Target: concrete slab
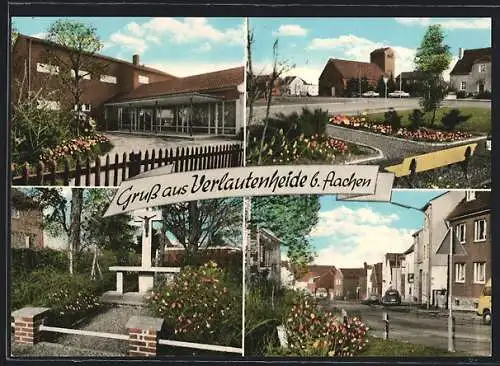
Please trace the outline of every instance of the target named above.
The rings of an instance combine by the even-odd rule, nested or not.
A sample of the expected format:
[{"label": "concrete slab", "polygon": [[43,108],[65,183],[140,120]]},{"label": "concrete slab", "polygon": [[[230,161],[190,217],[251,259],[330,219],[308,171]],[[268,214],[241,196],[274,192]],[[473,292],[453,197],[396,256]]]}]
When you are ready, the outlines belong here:
[{"label": "concrete slab", "polygon": [[142,293],[134,292],[129,292],[121,294],[116,291],[107,291],[101,296],[100,301],[104,303],[117,305],[140,306],[144,306],[146,299],[146,294]]},{"label": "concrete slab", "polygon": [[50,310],[50,308],[44,307],[25,307],[12,312],[11,316],[15,318],[31,318],[44,313]]},{"label": "concrete slab", "polygon": [[127,323],[125,327],[128,329],[132,329],[153,330],[160,331],[164,323],[164,319],[160,318],[156,318],[143,316],[132,316]]}]

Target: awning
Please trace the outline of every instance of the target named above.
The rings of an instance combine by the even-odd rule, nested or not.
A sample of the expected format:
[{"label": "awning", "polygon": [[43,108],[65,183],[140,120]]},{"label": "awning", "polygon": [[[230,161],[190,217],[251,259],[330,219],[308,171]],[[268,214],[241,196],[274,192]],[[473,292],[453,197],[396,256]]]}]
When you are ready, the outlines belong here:
[{"label": "awning", "polygon": [[194,103],[202,103],[215,102],[225,100],[225,98],[212,95],[208,94],[196,93],[184,93],[180,94],[174,94],[150,98],[134,99],[123,101],[111,102],[103,104],[106,106],[120,106],[153,107],[156,105],[162,106],[175,105],[187,104]]}]

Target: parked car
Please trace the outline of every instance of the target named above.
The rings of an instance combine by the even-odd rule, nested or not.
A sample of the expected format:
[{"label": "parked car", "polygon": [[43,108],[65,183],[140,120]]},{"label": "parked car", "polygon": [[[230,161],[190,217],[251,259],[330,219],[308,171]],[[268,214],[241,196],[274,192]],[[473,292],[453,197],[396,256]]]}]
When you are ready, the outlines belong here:
[{"label": "parked car", "polygon": [[380,94],[374,91],[368,91],[364,93],[361,95],[364,97],[379,97],[380,95]]},{"label": "parked car", "polygon": [[400,305],[401,303],[401,297],[398,291],[393,289],[387,290],[382,299],[382,301],[381,301],[383,305]]},{"label": "parked car", "polygon": [[401,90],[397,90],[399,91],[395,91],[388,94],[389,97],[410,97],[410,94]]},{"label": "parked car", "polygon": [[491,296],[491,279],[489,279],[483,288],[479,301],[476,313],[478,316],[482,316],[484,324],[491,324],[492,317]]},{"label": "parked car", "polygon": [[379,295],[375,294],[370,294],[366,299],[362,300],[362,303],[368,305],[375,305],[380,303],[380,299]]}]

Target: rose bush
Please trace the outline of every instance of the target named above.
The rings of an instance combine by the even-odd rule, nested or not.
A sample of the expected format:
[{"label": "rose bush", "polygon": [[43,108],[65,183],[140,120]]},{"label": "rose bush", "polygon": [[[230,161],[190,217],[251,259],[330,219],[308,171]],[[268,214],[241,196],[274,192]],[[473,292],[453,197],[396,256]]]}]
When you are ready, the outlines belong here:
[{"label": "rose bush", "polygon": [[299,356],[346,357],[352,357],[364,350],[367,345],[367,333],[368,329],[364,323],[358,318],[347,318],[346,322],[337,318],[330,312],[326,312],[319,308],[312,298],[308,297],[302,297],[292,308],[285,321],[285,326],[288,342],[288,353]]},{"label": "rose bush", "polygon": [[172,332],[172,336],[176,339],[187,341],[241,347],[242,299],[241,278],[238,282],[239,286],[228,279],[224,271],[214,262],[209,262],[200,267],[187,266],[182,268],[181,272],[170,282],[164,282],[157,285],[148,298],[148,305],[153,313],[164,318],[168,327]]},{"label": "rose bush", "polygon": [[45,162],[52,160],[59,160],[66,157],[71,157],[75,158],[79,156],[83,156],[87,154],[91,154],[96,147],[100,144],[110,143],[110,139],[103,135],[96,134],[94,135],[85,137],[81,136],[77,138],[69,140],[64,143],[53,148],[46,148],[42,150],[41,160]]},{"label": "rose bush", "polygon": [[430,129],[420,128],[413,130],[402,127],[398,129],[393,129],[390,124],[384,122],[372,121],[367,118],[365,113],[357,116],[335,115],[330,118],[330,124],[345,127],[373,132],[385,135],[389,135],[410,140],[428,142],[450,142],[463,140],[472,137],[472,134],[461,131],[442,131]]}]

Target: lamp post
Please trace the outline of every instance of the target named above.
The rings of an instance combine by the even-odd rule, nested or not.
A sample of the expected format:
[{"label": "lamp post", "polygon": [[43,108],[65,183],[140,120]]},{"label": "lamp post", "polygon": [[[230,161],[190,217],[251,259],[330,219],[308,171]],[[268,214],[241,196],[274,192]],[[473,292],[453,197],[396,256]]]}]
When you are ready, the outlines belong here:
[{"label": "lamp post", "polygon": [[384,74],[383,79],[385,86],[385,107],[387,107],[387,85],[389,78],[386,74],[385,76]]}]

